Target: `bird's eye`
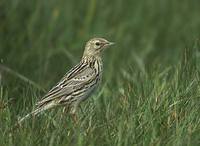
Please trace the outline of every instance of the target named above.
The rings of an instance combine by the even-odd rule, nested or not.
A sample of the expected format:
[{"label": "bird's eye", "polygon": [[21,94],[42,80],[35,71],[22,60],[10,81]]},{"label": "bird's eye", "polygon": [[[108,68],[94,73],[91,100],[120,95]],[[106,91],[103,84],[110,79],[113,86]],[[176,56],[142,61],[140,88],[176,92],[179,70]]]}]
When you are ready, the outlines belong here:
[{"label": "bird's eye", "polygon": [[101,44],[98,42],[96,42],[95,45],[98,46]]}]

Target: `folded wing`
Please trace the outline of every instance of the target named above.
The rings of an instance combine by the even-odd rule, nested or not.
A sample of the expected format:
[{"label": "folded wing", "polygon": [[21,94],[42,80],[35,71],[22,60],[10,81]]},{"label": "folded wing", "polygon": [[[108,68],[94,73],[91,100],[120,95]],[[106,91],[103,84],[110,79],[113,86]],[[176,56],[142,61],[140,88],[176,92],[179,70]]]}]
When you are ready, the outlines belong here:
[{"label": "folded wing", "polygon": [[37,106],[40,107],[49,103],[53,101],[58,102],[58,105],[60,101],[61,103],[61,99],[70,97],[71,94],[81,89],[85,86],[93,81],[96,77],[96,73],[95,69],[90,67],[89,65],[81,64],[77,66],[62,78],[57,84],[57,85],[52,88],[42,99],[42,100],[37,103]]}]

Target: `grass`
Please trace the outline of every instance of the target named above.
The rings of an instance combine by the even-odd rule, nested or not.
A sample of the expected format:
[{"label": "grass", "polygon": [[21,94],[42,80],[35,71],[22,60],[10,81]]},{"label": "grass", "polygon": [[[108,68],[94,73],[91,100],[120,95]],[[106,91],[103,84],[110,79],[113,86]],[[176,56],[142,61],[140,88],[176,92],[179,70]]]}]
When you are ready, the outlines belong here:
[{"label": "grass", "polygon": [[[17,1],[0,0],[0,7],[0,88],[0,146],[45,145],[53,146],[72,145],[76,146],[111,145],[121,146],[144,145],[168,145],[181,146],[185,145],[192,146],[200,145],[200,85],[200,43],[199,39],[200,33],[199,2],[194,0],[189,1],[183,0],[181,3],[177,0],[162,1],[156,0],[145,1],[127,0],[126,2],[121,0],[99,1],[94,0],[84,1],[46,0],[42,1],[38,0],[31,1],[15,0]],[[62,108],[46,112],[41,116],[27,120],[22,127],[9,133],[9,129],[14,125],[17,119],[31,111],[36,103],[47,90],[59,80],[65,72],[78,62],[82,54],[84,43],[93,36],[101,36],[117,43],[114,47],[104,52],[104,71],[102,84],[98,92],[82,104],[78,113],[79,123],[75,125],[68,115],[62,116]]]}]

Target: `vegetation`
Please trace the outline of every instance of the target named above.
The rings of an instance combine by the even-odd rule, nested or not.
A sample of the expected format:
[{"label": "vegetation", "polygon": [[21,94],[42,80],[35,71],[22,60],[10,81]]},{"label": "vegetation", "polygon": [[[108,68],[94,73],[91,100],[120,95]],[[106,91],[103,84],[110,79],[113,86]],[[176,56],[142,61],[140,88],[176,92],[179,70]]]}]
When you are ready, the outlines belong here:
[{"label": "vegetation", "polygon": [[[200,46],[199,35],[200,37],[199,1],[195,0],[170,0],[166,1],[152,0],[147,1],[143,0],[108,0],[91,0],[87,1],[53,0],[0,0],[0,7],[0,122],[0,146],[33,146],[37,145],[62,146],[70,145],[79,146],[98,146],[103,145],[107,146],[158,145],[184,145],[193,146],[200,145]],[[103,81],[99,91],[81,105],[81,109],[77,114],[79,118],[78,124],[74,124],[69,115],[63,114],[61,108],[48,111],[41,116],[29,119],[18,129],[14,131],[10,130],[19,117],[23,116],[32,110],[36,101],[53,85],[74,65],[80,60],[86,41],[95,36],[104,37],[117,44],[104,52],[104,68]]]}]

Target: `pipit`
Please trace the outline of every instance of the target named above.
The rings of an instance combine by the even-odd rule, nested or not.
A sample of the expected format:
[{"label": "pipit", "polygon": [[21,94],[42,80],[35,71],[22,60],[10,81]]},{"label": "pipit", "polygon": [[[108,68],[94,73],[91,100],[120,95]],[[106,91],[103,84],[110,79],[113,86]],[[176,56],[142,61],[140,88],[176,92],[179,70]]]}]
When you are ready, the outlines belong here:
[{"label": "pipit", "polygon": [[58,106],[62,106],[69,110],[69,111],[73,116],[77,110],[78,107],[81,102],[90,96],[91,92],[98,86],[102,77],[102,59],[101,55],[103,50],[114,43],[110,42],[103,38],[93,38],[87,42],[85,48],[82,59],[81,60],[77,65],[67,72],[61,80],[37,103],[36,102],[36,107],[33,111],[22,118],[18,121],[18,124],[20,124],[26,119],[31,116],[35,116],[44,111]]}]

